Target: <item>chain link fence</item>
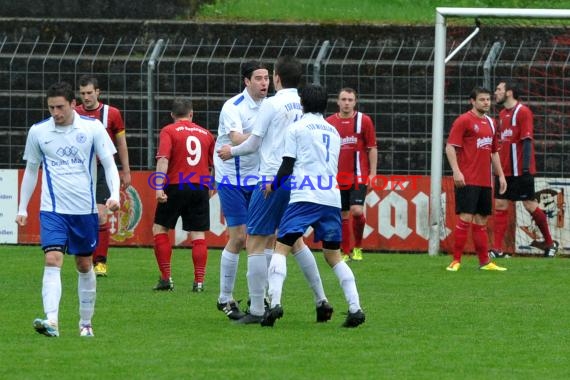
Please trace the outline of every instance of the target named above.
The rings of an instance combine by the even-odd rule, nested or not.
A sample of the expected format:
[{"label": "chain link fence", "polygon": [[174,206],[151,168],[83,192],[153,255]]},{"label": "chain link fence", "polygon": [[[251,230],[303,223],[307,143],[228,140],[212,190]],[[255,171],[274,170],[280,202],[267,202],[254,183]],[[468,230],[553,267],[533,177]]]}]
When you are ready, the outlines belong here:
[{"label": "chain link fence", "polygon": [[[72,38],[47,40],[0,36],[0,168],[22,168],[25,164],[22,159],[27,129],[34,123],[48,117],[44,92],[54,82],[63,80],[74,84],[82,74],[92,74],[98,78],[102,92],[100,100],[123,110],[132,169],[154,168],[153,151],[160,127],[170,122],[169,112],[172,99],[177,96],[188,96],[193,100],[195,109],[194,121],[216,133],[219,112],[225,100],[243,89],[238,69],[243,61],[255,59],[271,64],[280,55],[296,55],[304,65],[306,81],[324,84],[330,93],[329,112],[336,112],[336,91],[345,86],[354,87],[359,92],[359,108],[375,120],[379,147],[379,173],[429,175],[430,163],[433,58],[434,48],[432,38],[418,39],[355,41],[344,39],[316,41],[310,40],[256,41],[203,39],[110,40],[91,38],[79,40]],[[508,39],[480,38],[466,46],[446,67],[445,127],[447,131],[454,117],[468,109],[468,94],[475,85],[485,84],[493,89],[497,80],[504,77],[520,79],[526,92],[522,100],[535,111],[535,133],[538,169],[541,175],[566,177],[570,168],[569,139],[567,120],[570,103],[570,34],[528,39],[518,38]],[[448,44],[450,50],[459,44],[464,36],[451,34]]]}]

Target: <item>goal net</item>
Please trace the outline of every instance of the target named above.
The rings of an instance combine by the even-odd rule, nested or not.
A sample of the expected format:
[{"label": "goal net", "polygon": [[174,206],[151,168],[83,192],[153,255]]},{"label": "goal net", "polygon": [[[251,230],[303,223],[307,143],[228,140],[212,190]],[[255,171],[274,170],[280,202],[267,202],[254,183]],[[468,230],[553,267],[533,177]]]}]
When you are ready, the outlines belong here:
[{"label": "goal net", "polygon": [[[521,88],[520,101],[530,107],[534,114],[534,139],[537,169],[535,188],[539,206],[546,214],[552,238],[560,243],[559,254],[570,255],[570,216],[565,211],[570,193],[570,119],[570,61],[570,10],[540,9],[436,8],[434,68],[431,172],[429,255],[435,255],[442,251],[450,252],[453,244],[452,232],[455,225],[453,180],[444,153],[444,145],[453,119],[470,109],[468,98],[471,88],[482,85],[493,93],[499,80],[514,80]],[[542,255],[544,247],[542,234],[520,201],[509,208],[509,228],[503,244],[503,251],[522,255]],[[447,21],[451,20],[460,20],[463,26],[468,19],[474,20],[475,27],[450,28]],[[481,59],[481,51],[486,58],[484,64],[473,65],[476,69],[470,72],[468,66],[471,58]],[[490,248],[493,241],[493,216],[488,223]],[[501,107],[493,104],[490,116],[497,118]],[[448,43],[457,39],[459,34],[464,35],[462,44]]]}]

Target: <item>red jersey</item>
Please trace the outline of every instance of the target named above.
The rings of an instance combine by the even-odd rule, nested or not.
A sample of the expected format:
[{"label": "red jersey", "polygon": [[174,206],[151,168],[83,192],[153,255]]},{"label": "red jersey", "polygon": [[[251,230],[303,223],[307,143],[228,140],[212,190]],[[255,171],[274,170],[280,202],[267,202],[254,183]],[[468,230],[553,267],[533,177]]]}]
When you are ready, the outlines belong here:
[{"label": "red jersey", "polygon": [[105,127],[109,135],[114,142],[117,134],[124,133],[125,128],[123,120],[120,111],[115,107],[103,104],[104,103],[99,102],[99,106],[95,109],[92,110],[88,110],[84,108],[83,104],[76,106],[75,109],[79,114],[100,120]]},{"label": "red jersey", "polygon": [[500,136],[501,148],[499,152],[501,163],[505,176],[518,176],[522,175],[523,165],[523,141],[526,139],[531,139],[531,153],[529,165],[529,170],[530,174],[536,174],[535,156],[533,138],[533,112],[526,106],[518,102],[512,109],[505,108],[499,112],[499,121],[498,132]]},{"label": "red jersey", "polygon": [[159,136],[159,146],[156,158],[165,158],[169,160],[167,175],[170,184],[177,184],[181,182],[186,182],[205,185],[211,188],[210,169],[213,165],[213,158],[215,141],[213,135],[206,129],[188,120],[181,120],[163,127]]},{"label": "red jersey", "polygon": [[347,118],[341,118],[337,112],[329,117],[325,120],[336,128],[341,138],[341,145],[338,166],[339,175],[347,179],[351,176],[353,184],[355,176],[360,176],[360,178],[368,178],[370,172],[368,154],[368,150],[377,146],[375,130],[374,124],[369,116],[357,111],[353,117]]},{"label": "red jersey", "polygon": [[447,143],[456,147],[458,166],[464,177],[466,185],[490,187],[492,182],[491,175],[491,154],[498,151],[499,145],[492,119],[488,116],[478,117],[472,110],[461,115],[454,121],[448,138]]}]

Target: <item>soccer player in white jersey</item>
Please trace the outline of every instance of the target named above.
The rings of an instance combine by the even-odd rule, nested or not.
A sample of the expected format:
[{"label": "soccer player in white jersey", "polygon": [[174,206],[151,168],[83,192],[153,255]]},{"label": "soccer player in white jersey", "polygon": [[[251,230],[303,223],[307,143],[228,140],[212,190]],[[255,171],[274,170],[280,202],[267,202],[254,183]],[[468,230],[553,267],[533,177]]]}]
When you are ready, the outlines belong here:
[{"label": "soccer player in white jersey", "polygon": [[[341,201],[336,176],[338,172],[338,160],[340,149],[340,136],[334,127],[326,122],[323,117],[327,104],[327,94],[324,88],[318,85],[309,85],[302,90],[301,99],[304,115],[302,119],[289,127],[286,137],[282,164],[274,181],[267,191],[275,190],[282,186],[290,186],[291,190],[290,202],[278,228],[277,241],[268,272],[270,307],[265,313],[261,321],[261,326],[273,326],[276,320],[284,315],[281,303],[282,288],[287,272],[286,257],[291,251],[293,245],[303,234],[310,225],[314,229],[315,241],[321,241],[325,259],[338,278],[349,306],[348,314],[343,327],[355,327],[365,322],[365,316],[361,308],[354,275],[349,266],[342,260],[340,252],[341,232]],[[290,176],[291,181],[288,185],[286,179]]]},{"label": "soccer player in white jersey", "polygon": [[[272,182],[281,164],[284,148],[285,134],[289,126],[303,116],[302,108],[297,90],[302,74],[302,64],[292,56],[283,56],[278,58],[274,66],[273,81],[276,92],[275,96],[268,98],[261,107],[257,121],[249,138],[241,145],[232,147],[227,144],[220,149],[219,155],[225,159],[259,151],[260,159],[259,181],[253,192],[248,212],[247,227],[247,238],[248,265],[247,278],[251,304],[249,312],[238,322],[244,324],[259,323],[265,311],[264,298],[267,281],[267,269],[273,252],[275,232],[289,201],[290,192],[287,186],[278,189],[267,198],[263,189]],[[316,306],[317,322],[325,322],[331,319],[333,309],[327,300],[314,256],[300,236],[293,246],[294,256],[313,290]]]},{"label": "soccer player in white jersey", "polygon": [[104,169],[111,194],[105,205],[111,212],[119,209],[119,174],[113,158],[116,149],[100,120],[81,116],[74,110],[75,102],[73,87],[66,83],[62,82],[51,85],[47,91],[47,104],[51,117],[32,126],[28,133],[23,157],[27,162],[20,190],[20,201],[16,221],[21,227],[27,224],[27,206],[36,186],[39,167],[43,167],[42,176],[40,216],[40,238],[45,257],[42,291],[43,303],[46,319],[38,318],[34,320],[33,325],[36,331],[49,337],[59,337],[58,321],[60,300],[62,292],[61,271],[65,253],[74,255],[78,273],[79,325],[80,336],[90,337],[94,336],[91,324],[96,299],[96,277],[93,269],[92,255],[98,243],[98,214],[95,195],[97,155]]},{"label": "soccer player in white jersey", "polygon": [[[256,152],[246,156],[224,161],[214,154],[215,182],[229,234],[229,239],[221,254],[220,273],[220,291],[216,307],[232,320],[237,320],[244,316],[233,297],[233,292],[237,273],[240,250],[245,247],[247,211],[252,191],[259,168],[259,156]],[[249,136],[257,117],[261,105],[267,95],[269,84],[269,72],[262,62],[250,61],[242,64],[241,73],[246,88],[242,92],[226,101],[220,113],[218,135],[215,146],[216,152],[222,145],[229,144],[238,145]]]}]

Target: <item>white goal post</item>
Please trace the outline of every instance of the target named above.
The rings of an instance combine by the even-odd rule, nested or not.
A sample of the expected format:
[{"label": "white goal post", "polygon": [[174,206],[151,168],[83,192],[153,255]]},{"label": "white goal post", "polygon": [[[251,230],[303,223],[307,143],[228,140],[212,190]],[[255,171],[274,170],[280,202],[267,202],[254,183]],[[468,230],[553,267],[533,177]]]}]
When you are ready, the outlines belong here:
[{"label": "white goal post", "polygon": [[570,19],[570,10],[564,9],[524,9],[492,8],[465,8],[437,7],[435,17],[435,40],[433,86],[432,135],[431,163],[430,198],[429,223],[430,223],[428,254],[432,256],[439,253],[440,246],[442,211],[441,205],[443,160],[444,116],[444,94],[446,51],[446,17],[472,17],[546,19],[550,18],[561,19]]}]

